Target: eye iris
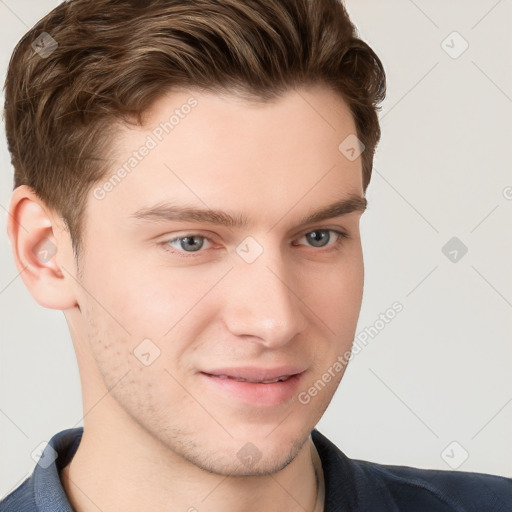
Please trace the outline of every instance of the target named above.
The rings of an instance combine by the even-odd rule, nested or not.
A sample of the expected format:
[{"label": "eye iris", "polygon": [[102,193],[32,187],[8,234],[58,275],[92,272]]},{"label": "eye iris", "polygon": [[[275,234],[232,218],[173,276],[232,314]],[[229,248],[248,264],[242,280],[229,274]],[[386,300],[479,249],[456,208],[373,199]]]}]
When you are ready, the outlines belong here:
[{"label": "eye iris", "polygon": [[[180,239],[180,244],[182,248],[188,252],[192,252],[201,249],[204,243],[204,241],[202,237],[198,236],[193,236],[195,237],[184,237]],[[197,245],[192,245],[195,243]]]},{"label": "eye iris", "polygon": [[330,239],[330,235],[329,231],[314,231],[306,235],[308,242],[312,245],[316,247],[320,247],[324,246],[328,243]]}]

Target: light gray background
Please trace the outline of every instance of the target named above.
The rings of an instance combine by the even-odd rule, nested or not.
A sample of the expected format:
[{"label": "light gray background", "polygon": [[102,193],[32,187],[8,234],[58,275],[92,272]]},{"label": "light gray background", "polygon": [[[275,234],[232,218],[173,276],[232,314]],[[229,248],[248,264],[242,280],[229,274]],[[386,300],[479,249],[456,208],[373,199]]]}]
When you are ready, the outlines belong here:
[{"label": "light gray background", "polygon": [[[346,5],[362,36],[382,58],[388,77],[388,94],[381,116],[383,133],[368,194],[369,210],[361,217],[365,266],[365,292],[357,333],[371,327],[396,300],[404,309],[353,358],[335,398],[317,427],[351,457],[386,463],[448,470],[470,456],[457,469],[512,476],[512,326],[511,217],[512,66],[511,1],[349,0]],[[33,300],[16,271],[6,233],[6,220],[13,175],[2,123],[0,142],[0,269],[0,496],[4,495],[31,472],[35,464],[30,453],[62,429],[82,425],[81,397],[77,365],[63,312],[44,309]],[[9,56],[16,42],[36,21],[60,2],[47,0],[0,0],[0,77],[3,83]],[[468,247],[468,253],[454,263],[443,254],[442,248],[454,235]],[[461,37],[470,45],[464,53],[453,58],[464,46]]]}]

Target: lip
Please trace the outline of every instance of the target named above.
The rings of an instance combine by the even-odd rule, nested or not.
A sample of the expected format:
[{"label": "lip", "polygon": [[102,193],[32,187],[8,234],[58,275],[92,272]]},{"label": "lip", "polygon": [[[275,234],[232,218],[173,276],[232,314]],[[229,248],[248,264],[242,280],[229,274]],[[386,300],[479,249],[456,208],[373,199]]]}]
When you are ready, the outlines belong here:
[{"label": "lip", "polygon": [[[242,367],[218,368],[201,371],[200,374],[210,388],[224,396],[237,399],[245,404],[256,405],[275,406],[287,401],[295,395],[305,372],[305,368],[291,365],[285,365],[277,367]],[[286,380],[269,383],[260,382],[276,379],[286,375]],[[247,381],[235,380],[237,379],[247,379]]]},{"label": "lip", "polygon": [[282,376],[289,376],[301,373],[306,369],[295,365],[282,365],[270,368],[266,367],[245,366],[241,367],[228,367],[203,370],[202,373],[217,376],[224,375],[233,378],[241,378],[254,381],[272,380]]}]

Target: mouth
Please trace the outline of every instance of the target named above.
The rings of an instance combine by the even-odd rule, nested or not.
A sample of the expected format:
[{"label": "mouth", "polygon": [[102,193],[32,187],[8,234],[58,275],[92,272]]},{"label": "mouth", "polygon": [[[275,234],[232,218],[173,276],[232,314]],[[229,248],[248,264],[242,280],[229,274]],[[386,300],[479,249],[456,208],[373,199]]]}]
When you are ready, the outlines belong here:
[{"label": "mouth", "polygon": [[304,367],[289,366],[270,369],[266,368],[247,367],[239,368],[224,368],[199,372],[207,384],[208,389],[233,403],[233,399],[246,405],[257,406],[275,406],[288,401],[295,395],[306,371]]},{"label": "mouth", "polygon": [[218,375],[210,374],[211,377],[215,377],[221,379],[230,379],[241,382],[247,382],[264,384],[268,384],[278,382],[284,382],[295,375],[285,375],[278,377],[274,379],[261,380],[257,380],[240,377],[235,377],[227,375]]}]

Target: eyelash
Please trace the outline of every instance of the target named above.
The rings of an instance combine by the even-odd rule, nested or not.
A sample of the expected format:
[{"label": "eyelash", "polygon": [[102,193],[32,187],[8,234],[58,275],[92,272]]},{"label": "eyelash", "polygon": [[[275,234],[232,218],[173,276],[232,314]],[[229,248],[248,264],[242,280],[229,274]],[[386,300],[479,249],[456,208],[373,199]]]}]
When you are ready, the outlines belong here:
[{"label": "eyelash", "polygon": [[[210,242],[212,242],[210,238],[200,234],[191,232],[178,237],[173,238],[160,243],[160,244],[165,251],[172,254],[176,254],[183,258],[198,257],[200,254],[206,252],[202,248],[197,251],[188,252],[171,248],[170,243],[176,242],[182,239],[187,238],[199,237]],[[313,249],[316,249],[320,252],[329,252],[332,250],[339,250],[344,240],[350,238],[347,232],[339,230],[323,228],[311,230],[303,234],[300,238],[312,233],[321,231],[326,232],[335,233],[337,237],[332,245],[323,247],[308,246]],[[328,243],[332,242],[330,239]]]}]

